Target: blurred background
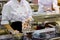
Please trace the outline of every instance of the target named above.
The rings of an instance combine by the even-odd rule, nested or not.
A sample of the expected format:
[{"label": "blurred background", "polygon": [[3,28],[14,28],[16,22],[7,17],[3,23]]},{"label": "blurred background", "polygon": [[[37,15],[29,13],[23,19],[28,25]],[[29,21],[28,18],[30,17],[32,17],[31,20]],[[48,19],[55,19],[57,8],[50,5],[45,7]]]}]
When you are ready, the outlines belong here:
[{"label": "blurred background", "polygon": [[[58,24],[58,27],[57,27],[59,32],[59,37],[56,37],[54,36],[55,38],[53,38],[49,40],[55,40],[56,39],[56,40],[60,40],[60,15],[58,14],[58,15],[40,15],[39,14],[36,16],[35,15],[33,17],[34,18],[34,22],[31,23],[32,24],[32,30],[38,30],[38,29],[41,30],[41,28],[40,27],[42,27],[43,29],[45,28],[43,26],[45,26],[48,25],[49,26],[48,24],[52,24],[53,25],[52,27],[54,27],[53,29],[55,28],[54,26],[56,26],[56,24],[55,23],[57,23]],[[16,35],[12,35],[10,36],[9,32],[7,31],[7,29],[4,28],[4,27],[0,24],[0,34],[1,36],[0,36],[0,39],[4,39],[5,40],[6,39],[6,40],[10,40],[11,38],[13,38],[12,40],[15,39],[12,36],[16,37]],[[27,0],[30,3],[30,6],[31,6],[32,10],[34,13],[37,13],[38,10],[38,0]],[[0,23],[1,23],[1,16],[2,15],[1,13],[4,4],[8,2],[9,0],[0,0]],[[54,35],[57,35],[54,33],[56,30],[54,30],[52,31],[53,33],[52,33],[52,36],[54,34]],[[57,0],[58,1],[58,6],[60,7],[60,0]],[[34,40],[41,40],[38,38],[38,39],[33,38]],[[49,34],[50,35],[50,34],[49,34],[50,32],[47,32],[46,34]],[[31,36],[31,33],[30,34],[28,34],[28,37],[29,35]],[[49,22],[46,22],[46,21],[49,21]],[[48,39],[45,39],[45,40],[48,40]],[[46,31],[45,29],[44,31]],[[20,35],[19,33],[18,35]],[[2,35],[4,35],[2,36]],[[47,37],[49,37],[47,36]],[[43,40],[43,38],[42,39]],[[50,29],[49,30],[50,30]],[[44,32],[45,33],[45,32]],[[9,38],[10,38],[10,39]]]}]

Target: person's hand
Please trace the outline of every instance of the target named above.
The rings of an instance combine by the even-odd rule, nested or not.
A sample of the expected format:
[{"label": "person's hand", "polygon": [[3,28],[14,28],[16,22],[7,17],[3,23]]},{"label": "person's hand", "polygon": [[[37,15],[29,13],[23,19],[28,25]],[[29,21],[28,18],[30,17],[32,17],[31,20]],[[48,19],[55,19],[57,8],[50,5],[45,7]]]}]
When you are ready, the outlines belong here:
[{"label": "person's hand", "polygon": [[29,23],[26,21],[22,23],[23,29],[26,29],[28,27]]},{"label": "person's hand", "polygon": [[21,38],[23,35],[23,33],[19,33],[19,31],[18,30],[14,30],[12,33],[13,37],[18,38],[16,39],[21,39]]},{"label": "person's hand", "polygon": [[17,30],[12,30],[11,33],[14,34],[19,34],[19,31]]},{"label": "person's hand", "polygon": [[22,23],[23,29],[31,28],[29,24],[30,20],[30,18],[29,18],[27,19],[26,20],[26,21]]},{"label": "person's hand", "polygon": [[42,8],[46,11],[50,10],[52,9],[48,7],[44,7]]}]

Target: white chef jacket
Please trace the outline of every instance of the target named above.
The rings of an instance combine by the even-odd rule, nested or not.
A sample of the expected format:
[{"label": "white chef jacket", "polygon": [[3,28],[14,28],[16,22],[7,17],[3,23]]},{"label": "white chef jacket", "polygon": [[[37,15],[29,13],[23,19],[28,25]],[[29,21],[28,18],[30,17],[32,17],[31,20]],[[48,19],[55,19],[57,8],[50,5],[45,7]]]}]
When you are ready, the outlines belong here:
[{"label": "white chef jacket", "polygon": [[39,4],[38,12],[42,12],[46,11],[42,8],[45,7],[49,8],[47,7],[51,8],[53,4],[53,8],[54,8],[56,13],[59,13],[59,8],[57,2],[58,4],[57,0],[38,0],[38,6]]},{"label": "white chef jacket", "polygon": [[21,0],[21,2],[19,4],[17,0],[11,0],[3,6],[2,15],[2,19],[1,24],[9,24],[9,20],[11,22],[19,21],[24,22],[27,18],[31,17],[32,19],[32,11],[30,7],[28,2],[25,0]]}]

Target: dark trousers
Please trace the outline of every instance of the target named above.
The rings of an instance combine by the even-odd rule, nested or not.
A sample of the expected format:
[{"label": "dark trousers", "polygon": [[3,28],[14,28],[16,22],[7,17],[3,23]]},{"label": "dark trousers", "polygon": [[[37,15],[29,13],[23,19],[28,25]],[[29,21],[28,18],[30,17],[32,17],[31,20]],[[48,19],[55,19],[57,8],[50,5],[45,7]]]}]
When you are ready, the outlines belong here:
[{"label": "dark trousers", "polygon": [[17,31],[22,32],[22,22],[18,21],[14,22],[11,24],[11,27],[15,30],[19,30]]}]

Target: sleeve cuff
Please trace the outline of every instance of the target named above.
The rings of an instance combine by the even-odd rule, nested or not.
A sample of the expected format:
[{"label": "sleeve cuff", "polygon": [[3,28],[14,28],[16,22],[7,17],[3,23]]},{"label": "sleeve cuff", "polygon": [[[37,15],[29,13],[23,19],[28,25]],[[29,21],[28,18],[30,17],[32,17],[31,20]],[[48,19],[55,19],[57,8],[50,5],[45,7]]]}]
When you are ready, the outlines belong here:
[{"label": "sleeve cuff", "polygon": [[1,25],[8,24],[10,23],[7,21],[1,21]]}]

